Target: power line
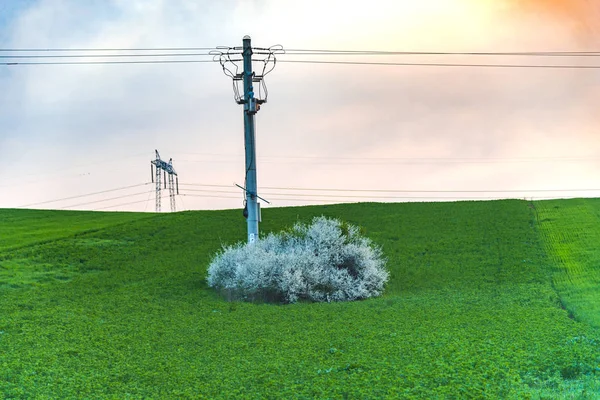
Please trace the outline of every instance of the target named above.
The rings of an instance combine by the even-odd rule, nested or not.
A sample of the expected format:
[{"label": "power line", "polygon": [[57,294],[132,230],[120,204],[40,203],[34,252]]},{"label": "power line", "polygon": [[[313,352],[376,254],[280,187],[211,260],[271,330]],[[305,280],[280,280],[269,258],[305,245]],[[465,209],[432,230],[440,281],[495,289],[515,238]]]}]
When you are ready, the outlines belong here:
[{"label": "power line", "polygon": [[586,160],[600,161],[600,156],[561,156],[554,157],[550,156],[546,157],[491,157],[487,158],[469,157],[340,157],[318,156],[263,156],[259,158],[288,159],[323,159],[327,160],[331,159],[336,160],[347,160],[351,161],[356,160],[381,161],[439,161],[446,162],[450,161],[465,162],[477,162],[500,161],[514,162],[531,161],[562,161],[560,160],[573,161]]},{"label": "power line", "polygon": [[64,58],[103,58],[126,57],[180,57],[182,56],[186,57],[193,56],[213,56],[208,53],[160,53],[158,54],[103,54],[81,55],[64,54],[54,55],[0,55],[0,59],[31,59]]},{"label": "power line", "polygon": [[151,183],[144,183],[142,184],[132,185],[108,190],[80,195],[69,197],[52,200],[29,204],[17,207],[18,208],[25,208],[40,205],[73,199],[91,196],[99,194],[107,193],[117,191],[143,186],[150,184]]},{"label": "power line", "polygon": [[[287,198],[269,197],[269,200],[278,201],[310,202],[333,203],[353,203],[354,201],[346,199],[347,197],[360,198],[367,201],[373,199],[374,201],[383,199],[396,200],[445,200],[452,201],[469,200],[473,201],[480,200],[522,199],[524,198],[522,197],[476,196],[408,196],[386,197],[354,196],[340,196],[332,198],[325,198],[327,199],[313,197],[309,198]],[[238,197],[219,195],[205,195],[183,194],[181,195],[187,197],[205,198],[238,199]],[[560,199],[565,197],[563,196],[543,196],[533,197],[527,196],[528,199],[535,199],[539,200],[544,199]]]},{"label": "power line", "polygon": [[177,197],[180,201],[181,202],[183,207],[183,211],[187,211],[188,210],[186,206],[182,196],[177,196]]},{"label": "power line", "polygon": [[159,64],[182,63],[213,63],[216,61],[210,60],[150,60],[148,61],[85,61],[63,62],[6,62],[0,63],[0,65],[10,66],[31,65],[89,65],[112,64]]},{"label": "power line", "polygon": [[[563,189],[518,189],[496,190],[428,190],[404,189],[354,189],[332,188],[310,188],[290,187],[260,186],[259,189],[264,190],[306,191],[335,192],[352,192],[395,193],[522,193],[535,192],[539,193],[548,192],[589,192],[600,191],[600,188],[585,188]],[[208,187],[223,188],[233,188],[230,185],[204,184],[200,183],[188,183],[180,185],[185,186]],[[192,191],[194,189],[184,189]]]},{"label": "power line", "polygon": [[[407,200],[441,200],[456,201],[501,200],[497,197],[451,197],[429,196],[408,196],[401,198]],[[351,204],[354,202],[341,200],[339,201],[323,199],[311,199],[303,198],[305,199],[285,198],[274,198],[271,200],[279,201],[298,202],[302,203],[309,202],[314,202],[332,204]],[[103,207],[95,209],[91,211],[99,211],[103,210],[146,202],[146,200],[141,200]],[[183,197],[215,198],[228,199],[239,199],[239,197],[216,196],[190,195],[180,194],[180,200],[183,201]],[[535,200],[545,200],[562,199],[566,197],[550,196],[551,197],[546,196],[542,197],[529,197],[526,199]],[[516,198],[505,198],[508,199],[518,199]]]},{"label": "power line", "polygon": [[192,197],[211,198],[215,198],[234,199],[239,200],[240,198],[238,194],[238,196],[234,196],[214,195],[206,195],[192,194],[188,194],[182,193],[184,194],[180,194],[180,196],[188,197]]},{"label": "power line", "polygon": [[[455,199],[486,199],[486,200],[499,198],[498,197],[482,196],[405,196],[400,196],[392,195],[388,196],[370,195],[355,195],[333,194],[306,194],[292,193],[288,194],[280,193],[276,193],[277,196],[293,196],[305,198],[309,198],[315,200],[320,200],[321,198],[330,199],[362,199],[369,200],[371,199],[384,200],[382,199],[391,200],[419,199],[423,198],[428,199],[446,199],[450,200]],[[262,193],[262,195],[271,198],[271,193]],[[275,200],[282,200],[282,198],[274,199]]]},{"label": "power line", "polygon": [[[495,200],[499,200],[498,197],[448,197],[426,196],[418,196],[408,197],[408,196],[403,199],[422,200],[438,200],[461,201]],[[282,201],[299,202],[304,203],[308,201],[313,202],[332,204],[351,204],[354,202],[348,201],[338,201],[322,199],[306,199],[282,198],[280,199],[271,199],[277,201]],[[91,211],[99,211],[111,208],[119,207],[146,202],[146,200],[139,201],[136,201],[98,208]],[[182,194],[179,199],[183,201],[183,197],[207,197],[227,199],[239,199],[239,197],[215,196],[186,195]],[[562,199],[565,197],[548,197],[529,197],[526,199],[535,200],[545,200]]]},{"label": "power line", "polygon": [[135,204],[146,202],[146,200],[140,200],[142,201],[137,201],[125,203],[109,206],[98,208],[97,208],[91,211],[96,211],[105,210],[111,208],[118,207]]},{"label": "power line", "polygon": [[[537,69],[570,69],[591,70],[600,69],[600,65],[570,65],[566,64],[562,65],[538,64],[474,64],[452,63],[414,63],[392,62],[370,62],[348,61],[297,60],[279,60],[278,62],[288,63],[311,64],[350,65],[396,66],[419,67],[467,67],[474,68],[478,67],[485,68],[514,68]],[[172,64],[195,63],[214,63],[214,60],[148,60],[146,61],[82,61],[64,62],[60,61],[56,62],[1,62],[0,65],[9,66],[40,65],[100,65],[123,64]]]},{"label": "power line", "polygon": [[222,190],[202,189],[191,189],[185,188],[187,189],[182,189],[182,190],[194,192],[216,193],[235,194],[237,194],[241,192],[239,191],[228,191]]},{"label": "power line", "polygon": [[[339,158],[333,157],[329,160],[325,158],[297,157],[270,157],[265,156],[257,158],[263,163],[270,164],[289,164],[302,163],[306,165],[369,165],[373,166],[380,165],[386,166],[398,164],[411,165],[454,164],[492,164],[515,163],[553,163],[562,162],[566,163],[599,162],[600,158],[558,158],[554,159],[550,158],[530,159],[446,159],[408,158],[404,159],[384,158]],[[237,159],[220,159],[189,160],[183,159],[178,162],[201,163],[238,163]],[[304,160],[315,160],[309,163]]]},{"label": "power line", "polygon": [[[279,201],[314,201],[327,200],[327,198],[346,199],[354,198],[359,199],[471,199],[493,199],[498,197],[488,197],[424,196],[372,196],[366,195],[362,196],[325,193],[329,192],[388,193],[410,193],[414,194],[423,193],[427,194],[438,193],[454,193],[458,194],[467,193],[540,193],[581,192],[598,192],[600,189],[585,188],[581,189],[543,189],[477,190],[408,190],[386,189],[355,189],[321,188],[275,187],[260,187],[261,190],[278,190],[289,191],[322,192],[313,194],[295,193],[264,193],[265,196],[293,196],[300,197],[304,199],[288,198],[270,198]],[[20,206],[17,208],[23,208],[96,195],[148,185],[150,182],[81,195],[52,200]],[[215,195],[209,194],[198,195],[194,194],[182,194],[183,196],[194,197],[221,198],[239,199],[235,191],[227,191],[207,189],[184,189],[187,191],[209,193],[216,193]],[[87,202],[63,207],[65,209],[93,204],[150,193],[151,191],[142,192]],[[232,188],[228,185],[222,185],[189,183],[180,185],[221,188]],[[134,201],[123,205],[139,203]],[[225,196],[221,194],[231,194],[235,196]]]},{"label": "power line", "polygon": [[148,197],[144,208],[144,212],[146,212],[148,206],[149,200],[150,202],[151,195],[153,191],[148,191]]},{"label": "power line", "polygon": [[0,49],[0,52],[76,52],[74,51],[83,52],[112,51],[210,51],[215,49],[215,47],[157,47],[155,48],[24,48]]},{"label": "power line", "polygon": [[[559,190],[555,190],[551,189],[545,190],[536,189],[532,190],[463,190],[459,191],[445,190],[379,190],[357,189],[310,189],[288,188],[277,188],[280,190],[322,192],[334,192],[338,193],[343,192],[378,193],[527,193],[534,192],[536,193],[553,192],[557,193],[562,192],[587,192],[600,191],[600,189],[587,189],[573,190],[569,189]],[[272,192],[268,193],[262,193],[266,196],[274,195],[277,196],[297,196],[304,197],[308,196],[327,197],[337,197],[360,198],[365,196],[343,195],[324,193],[313,193],[309,194],[301,193],[291,193]],[[215,193],[236,194],[236,191],[230,191],[206,189],[183,189],[188,192]],[[395,196],[366,196],[370,198],[391,198]],[[263,190],[278,190],[274,188],[262,187]]]},{"label": "power line", "polygon": [[278,62],[287,63],[312,64],[350,65],[363,65],[386,66],[399,66],[422,67],[462,67],[501,68],[515,68],[538,69],[600,69],[600,65],[570,65],[566,64],[562,65],[540,64],[479,64],[457,63],[417,63],[395,62],[371,62],[349,61],[334,61],[312,60],[278,60]]},{"label": "power line", "polygon": [[[232,199],[239,200],[239,196],[234,196],[212,195],[203,195],[185,194],[180,195],[186,197],[209,198]],[[271,198],[268,200],[285,201],[297,201],[301,202],[310,201],[317,201],[330,202],[328,203],[334,202],[333,200],[323,199],[305,199],[283,198]]]},{"label": "power line", "polygon": [[[279,55],[302,56],[308,55],[359,56],[410,56],[442,56],[523,56],[586,57],[600,57],[600,52],[430,52],[388,51],[330,50],[309,50],[293,49]],[[434,67],[472,67],[495,68],[524,68],[567,69],[600,69],[600,65],[546,64],[539,64],[473,63],[427,63],[354,61],[334,60],[292,60],[280,59],[279,62],[290,63],[317,64],[352,65],[407,66]],[[102,54],[80,55],[66,54],[0,55],[4,59],[93,58],[130,57],[170,57],[211,56],[211,53],[162,53],[136,54]],[[122,64],[155,64],[178,63],[207,63],[216,62],[216,60],[175,60],[113,61],[71,61],[7,62],[0,63],[5,66],[34,65]],[[211,48],[158,48],[154,49],[0,49],[3,52],[35,52],[112,51],[154,51],[211,50]],[[260,50],[255,53],[260,55]],[[263,62],[265,60],[254,60]]]},{"label": "power line", "polygon": [[[114,164],[114,160],[106,160],[102,161],[94,162],[82,164],[78,164],[61,168],[53,169],[52,172],[32,173],[25,174],[21,175],[11,175],[10,180],[20,180],[24,177],[34,176],[39,177],[41,176],[64,175],[63,171],[87,168],[91,166],[101,165],[106,164]],[[147,152],[143,152],[127,156],[120,157],[122,164],[122,160],[127,160],[143,156],[147,156]],[[31,183],[35,183],[40,181],[44,181],[47,179],[42,179],[36,181],[30,182],[26,182],[27,184]],[[14,186],[14,184],[8,184],[6,185],[0,185],[0,187]],[[78,176],[82,174],[78,173],[72,173],[68,175],[73,175]]]},{"label": "power line", "polygon": [[[360,50],[338,49],[302,49],[293,48],[289,49],[285,49],[283,54],[288,55],[302,54],[303,55],[410,55],[440,55],[463,56],[566,56],[570,57],[575,56],[600,56],[600,51],[544,51],[496,52],[478,51],[462,52],[440,51],[400,51],[378,50]],[[129,52],[144,52],[167,51],[171,52],[192,51],[207,51],[218,50],[220,47],[153,47],[149,48],[0,48],[0,52],[42,52],[46,53],[53,52],[106,52],[110,51]],[[236,49],[226,48],[228,49],[236,54]],[[255,52],[260,53],[260,50]]]},{"label": "power line", "polygon": [[364,192],[387,193],[522,193],[535,192],[539,193],[548,192],[585,192],[600,191],[600,189],[520,189],[516,190],[512,189],[508,190],[399,190],[393,189],[389,190],[385,189],[346,189],[308,188],[279,187],[260,187],[260,189],[269,190],[319,191],[324,192]]},{"label": "power line", "polygon": [[227,188],[231,188],[234,186],[232,185],[226,185],[212,184],[208,184],[190,183],[181,183],[180,186],[199,186],[210,187]]},{"label": "power line", "polygon": [[[470,162],[470,161],[479,162],[496,161],[501,162],[505,161],[509,162],[550,161],[600,161],[600,155],[574,156],[547,156],[525,157],[429,157],[342,157],[325,155],[321,156],[313,155],[315,156],[280,155],[274,156],[267,155],[258,157],[260,159],[281,159],[285,160],[294,159],[311,160],[309,159],[322,160],[345,160],[352,161],[357,160],[380,161],[437,161],[445,162],[449,161]],[[244,154],[205,153],[181,152],[174,154],[187,155],[193,155],[207,157],[239,158]],[[181,160],[179,161],[195,162],[214,161],[216,160]]]},{"label": "power line", "polygon": [[396,51],[374,50],[353,50],[299,49],[285,49],[285,55],[355,55],[362,56],[373,55],[377,56],[382,55],[410,55],[427,55],[462,56],[533,56],[538,57],[551,56],[570,57],[589,56],[593,57],[600,56],[600,51],[540,51],[518,52],[458,52],[436,51]]},{"label": "power line", "polygon": [[93,201],[88,202],[79,204],[62,207],[62,209],[67,209],[76,207],[85,206],[90,204],[94,204],[109,201],[130,197],[138,196],[143,194],[152,193],[152,191],[144,191],[146,192],[141,192],[133,194],[129,194],[121,196]]},{"label": "power line", "polygon": [[[427,195],[421,196],[376,195],[359,195],[337,194],[332,194],[312,193],[308,194],[302,193],[264,193],[260,193],[270,200],[293,200],[287,197],[271,197],[274,196],[294,196],[294,200],[301,201],[315,201],[333,199],[339,200],[356,199],[361,199],[370,200],[374,199],[381,200],[399,200],[424,198],[431,199],[494,199],[498,197],[482,196],[431,196]],[[187,196],[198,197],[236,198],[236,197],[217,195],[202,195],[186,194]],[[452,193],[454,192],[436,191],[412,191],[400,193],[411,193],[415,194],[420,193]],[[488,192],[470,191],[464,191],[460,193],[497,193],[493,191]],[[236,194],[234,192],[206,191],[208,193],[217,193]],[[505,193],[526,193],[524,192],[508,191]]]}]

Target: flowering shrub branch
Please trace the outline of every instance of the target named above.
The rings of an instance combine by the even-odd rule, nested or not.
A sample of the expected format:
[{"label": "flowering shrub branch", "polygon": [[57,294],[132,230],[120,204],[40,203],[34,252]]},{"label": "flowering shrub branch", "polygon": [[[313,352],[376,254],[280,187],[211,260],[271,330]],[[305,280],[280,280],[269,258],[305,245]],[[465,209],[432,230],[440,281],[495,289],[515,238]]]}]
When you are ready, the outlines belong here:
[{"label": "flowering shrub branch", "polygon": [[215,256],[208,269],[208,286],[224,291],[233,298],[248,300],[258,299],[291,303],[303,300],[322,302],[359,300],[381,295],[389,277],[381,249],[373,244],[369,239],[361,236],[358,228],[335,219],[316,217],[310,225],[296,224],[290,231],[269,235],[253,244],[241,243],[227,247]]}]

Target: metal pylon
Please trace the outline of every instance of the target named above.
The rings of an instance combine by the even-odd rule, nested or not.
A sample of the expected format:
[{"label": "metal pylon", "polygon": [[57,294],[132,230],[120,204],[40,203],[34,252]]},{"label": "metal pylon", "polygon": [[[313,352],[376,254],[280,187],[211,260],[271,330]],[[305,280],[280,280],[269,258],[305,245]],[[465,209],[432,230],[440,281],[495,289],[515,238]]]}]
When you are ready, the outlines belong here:
[{"label": "metal pylon", "polygon": [[171,212],[176,212],[175,192],[174,175],[172,174],[168,174],[168,184],[169,188],[170,204]]},{"label": "metal pylon", "polygon": [[168,163],[160,159],[159,152],[155,149],[156,159],[151,161],[151,169],[154,168],[152,172],[152,178],[156,185],[156,212],[161,212],[161,192],[164,186],[165,191],[167,188],[167,183],[168,181],[171,212],[176,212],[175,194],[179,195],[178,184],[178,176],[172,164],[172,159],[170,159]]},{"label": "metal pylon", "polygon": [[161,168],[158,167],[160,164],[160,157],[156,151],[157,158],[156,163],[157,167],[155,168],[155,176],[156,190],[155,211],[157,212],[161,212],[161,199],[162,181],[161,183],[162,177],[162,172]]}]

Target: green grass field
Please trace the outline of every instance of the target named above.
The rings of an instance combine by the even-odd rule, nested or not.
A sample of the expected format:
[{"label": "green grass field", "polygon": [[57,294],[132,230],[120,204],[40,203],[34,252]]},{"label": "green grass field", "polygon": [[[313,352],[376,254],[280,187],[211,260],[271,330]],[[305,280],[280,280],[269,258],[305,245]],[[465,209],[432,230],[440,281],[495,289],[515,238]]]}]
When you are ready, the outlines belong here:
[{"label": "green grass field", "polygon": [[[279,230],[323,214],[362,226],[366,235],[383,247],[392,277],[383,297],[361,302],[280,305],[227,302],[205,285],[206,268],[213,254],[223,245],[244,240],[246,227],[240,211],[203,211],[168,214],[146,214],[0,210],[0,399],[54,398],[333,398],[410,398],[600,399],[600,333],[593,319],[598,289],[597,270],[594,276],[594,228],[592,219],[595,203],[591,201],[585,215],[578,214],[576,200],[532,204],[513,200],[482,202],[336,205],[263,210],[262,232]],[[570,229],[572,246],[562,246],[561,231],[576,218],[587,221],[585,238]],[[570,271],[578,271],[578,280],[561,283]]]},{"label": "green grass field", "polygon": [[553,277],[553,281],[563,300],[565,307],[571,311],[576,317],[600,329],[600,252],[597,247],[600,243],[600,199],[578,199],[567,202],[563,201],[553,201],[541,202],[537,207],[540,229],[548,254],[552,258],[556,271]]}]

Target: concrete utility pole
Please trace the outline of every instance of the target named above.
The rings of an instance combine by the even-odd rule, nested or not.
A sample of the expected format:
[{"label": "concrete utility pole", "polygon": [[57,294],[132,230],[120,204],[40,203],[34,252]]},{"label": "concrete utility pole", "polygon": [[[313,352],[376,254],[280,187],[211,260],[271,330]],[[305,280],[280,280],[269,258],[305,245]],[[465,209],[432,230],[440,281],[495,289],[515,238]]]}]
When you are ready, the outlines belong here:
[{"label": "concrete utility pole", "polygon": [[252,54],[251,39],[248,35],[243,37],[243,64],[244,68],[243,75],[244,103],[245,157],[245,163],[246,167],[245,180],[247,216],[247,224],[248,242],[251,243],[258,239],[259,235],[259,213],[257,197],[256,149],[255,142],[255,120],[254,116],[260,107],[254,95],[253,80],[254,74],[252,66]]},{"label": "concrete utility pole", "polygon": [[[276,54],[284,54],[282,46],[277,45],[266,48],[252,48],[250,36],[243,36],[243,47],[219,47],[209,53],[214,56],[215,61],[219,61],[225,75],[233,79],[234,97],[237,103],[243,105],[244,119],[245,163],[244,186],[236,185],[245,191],[244,208],[244,216],[247,220],[248,243],[252,243],[259,239],[260,205],[257,199],[270,203],[258,195],[257,190],[256,146],[255,141],[255,114],[259,111],[261,104],[266,103],[268,95],[264,77],[274,69],[276,61]],[[253,62],[262,65],[262,70],[257,75],[253,69]]]}]

